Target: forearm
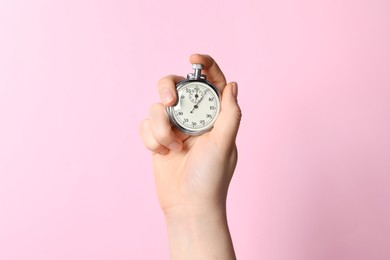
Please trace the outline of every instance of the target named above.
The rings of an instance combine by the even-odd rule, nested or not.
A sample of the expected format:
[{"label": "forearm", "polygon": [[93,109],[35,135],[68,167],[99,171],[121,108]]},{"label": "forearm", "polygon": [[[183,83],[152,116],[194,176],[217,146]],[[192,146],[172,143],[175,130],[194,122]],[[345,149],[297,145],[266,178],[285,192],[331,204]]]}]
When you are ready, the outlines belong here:
[{"label": "forearm", "polygon": [[170,246],[171,260],[179,260],[200,259],[204,260],[213,259],[220,259],[227,260],[236,259],[227,221],[225,209],[215,209],[201,211],[190,209],[178,209],[166,215],[166,221],[168,229],[168,233]]}]

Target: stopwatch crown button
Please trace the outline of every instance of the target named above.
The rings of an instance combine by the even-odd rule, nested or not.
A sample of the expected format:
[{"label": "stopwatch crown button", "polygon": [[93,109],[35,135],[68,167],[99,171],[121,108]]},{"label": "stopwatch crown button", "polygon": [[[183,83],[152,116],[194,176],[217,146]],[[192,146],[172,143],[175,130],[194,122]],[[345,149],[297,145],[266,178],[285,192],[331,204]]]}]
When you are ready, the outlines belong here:
[{"label": "stopwatch crown button", "polygon": [[192,68],[195,70],[203,70],[204,69],[204,65],[202,64],[192,64]]},{"label": "stopwatch crown button", "polygon": [[204,67],[204,65],[202,64],[192,64],[192,68],[194,69],[194,73],[189,77],[192,77],[194,79],[205,79],[204,75],[201,74],[202,70]]}]

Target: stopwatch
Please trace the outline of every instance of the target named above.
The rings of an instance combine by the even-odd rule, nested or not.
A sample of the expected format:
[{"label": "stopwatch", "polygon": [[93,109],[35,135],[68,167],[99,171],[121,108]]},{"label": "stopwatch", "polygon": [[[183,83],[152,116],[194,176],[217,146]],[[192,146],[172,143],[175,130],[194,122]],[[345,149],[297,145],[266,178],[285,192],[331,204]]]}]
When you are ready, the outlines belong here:
[{"label": "stopwatch", "polygon": [[194,73],[187,74],[187,79],[180,82],[176,85],[177,95],[177,101],[175,105],[167,107],[167,113],[173,125],[184,133],[191,135],[199,135],[209,131],[212,129],[220,111],[221,95],[219,91],[212,83],[207,80],[207,76],[201,73],[204,68],[203,64],[193,64],[192,66]]}]

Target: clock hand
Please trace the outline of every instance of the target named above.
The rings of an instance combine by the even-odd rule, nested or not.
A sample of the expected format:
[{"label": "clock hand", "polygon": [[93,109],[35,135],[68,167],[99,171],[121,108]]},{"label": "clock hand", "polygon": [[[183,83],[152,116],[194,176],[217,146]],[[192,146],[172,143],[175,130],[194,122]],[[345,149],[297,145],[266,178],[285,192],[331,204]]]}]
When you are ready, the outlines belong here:
[{"label": "clock hand", "polygon": [[194,110],[197,109],[199,104],[203,99],[206,94],[206,92],[205,92],[198,102],[196,102],[198,103],[194,105],[194,108],[189,112],[192,113],[193,113]]}]

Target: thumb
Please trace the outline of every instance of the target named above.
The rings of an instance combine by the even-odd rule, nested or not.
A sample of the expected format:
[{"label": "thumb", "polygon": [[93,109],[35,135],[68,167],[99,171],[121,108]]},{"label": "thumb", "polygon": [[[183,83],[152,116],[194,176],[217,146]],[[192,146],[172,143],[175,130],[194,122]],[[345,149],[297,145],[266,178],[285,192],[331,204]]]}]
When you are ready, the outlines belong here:
[{"label": "thumb", "polygon": [[222,94],[221,109],[220,113],[217,120],[211,133],[216,140],[221,144],[228,146],[235,144],[235,141],[239,127],[242,115],[241,110],[237,102],[238,86],[236,82],[230,82],[224,89]]}]

